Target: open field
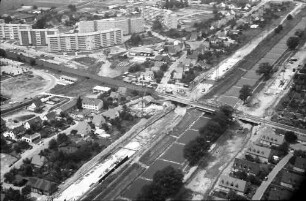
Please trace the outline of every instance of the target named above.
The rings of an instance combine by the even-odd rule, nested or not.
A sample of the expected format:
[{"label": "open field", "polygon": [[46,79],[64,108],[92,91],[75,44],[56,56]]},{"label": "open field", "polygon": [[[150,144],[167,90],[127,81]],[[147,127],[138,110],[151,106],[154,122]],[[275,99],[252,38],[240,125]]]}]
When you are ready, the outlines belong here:
[{"label": "open field", "polygon": [[160,157],[163,159],[167,161],[169,161],[181,164],[185,161],[183,154],[184,145],[179,144],[175,143]]},{"label": "open field", "polygon": [[194,139],[199,136],[199,132],[197,131],[191,130],[186,131],[184,134],[183,133],[177,141],[178,142],[183,144],[187,144]]},{"label": "open field", "polygon": [[8,80],[4,80],[1,84],[1,93],[6,96],[10,97],[11,99],[16,98],[18,98],[41,90],[46,86],[48,82],[41,77],[42,76],[28,74],[24,74],[12,78]]},{"label": "open field", "polygon": [[181,169],[182,167],[182,166],[177,164],[177,163],[170,162],[158,159],[158,160],[155,161],[141,176],[146,178],[150,180],[154,179],[153,178],[153,174],[154,175],[156,171],[160,170],[170,165],[171,166],[175,168]]},{"label": "open field", "polygon": [[192,126],[190,129],[197,130],[198,130],[202,127],[206,125],[209,120],[210,119],[206,117],[202,117],[196,121]]}]

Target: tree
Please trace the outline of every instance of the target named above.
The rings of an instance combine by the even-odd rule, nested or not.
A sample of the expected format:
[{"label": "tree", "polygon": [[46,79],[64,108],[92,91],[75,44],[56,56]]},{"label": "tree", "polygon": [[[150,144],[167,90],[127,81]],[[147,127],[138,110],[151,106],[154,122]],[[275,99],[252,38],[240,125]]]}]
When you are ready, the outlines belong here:
[{"label": "tree", "polygon": [[230,200],[248,200],[246,198],[242,196],[237,194],[235,191],[231,190],[230,190],[227,195],[227,199]]},{"label": "tree", "polygon": [[200,160],[203,157],[207,154],[210,147],[210,145],[205,139],[201,137],[197,137],[197,138],[191,141],[186,145],[185,146],[183,152],[184,158],[188,160],[189,164],[192,166],[196,165]]},{"label": "tree", "polygon": [[160,192],[162,191],[162,187],[155,184],[148,184],[143,186],[139,194],[138,195],[136,200],[138,201],[149,200],[156,200],[158,201],[165,200],[162,196]]},{"label": "tree", "polygon": [[297,140],[297,136],[294,132],[290,131],[287,131],[285,134],[285,140],[289,143],[291,144],[296,142]]},{"label": "tree", "polygon": [[240,89],[239,93],[239,97],[243,102],[244,100],[244,104],[245,104],[248,97],[252,95],[252,90],[250,85],[242,85],[244,86]]},{"label": "tree", "polygon": [[165,64],[167,63],[163,64],[160,68],[161,71],[166,72],[168,69],[169,68],[167,64]]},{"label": "tree", "polygon": [[272,74],[273,70],[273,66],[271,65],[267,62],[263,63],[262,62],[259,66],[259,67],[256,71],[256,73],[259,75],[263,75],[266,80],[270,78]]},{"label": "tree", "polygon": [[286,19],[288,20],[292,20],[293,18],[294,17],[290,14],[288,14]]},{"label": "tree", "polygon": [[167,167],[163,169],[156,172],[153,177],[153,183],[155,183],[157,185],[162,187],[161,195],[166,199],[175,196],[178,191],[182,188],[183,184],[183,178],[184,176],[181,170],[177,169],[175,169],[171,166],[167,166]]},{"label": "tree", "polygon": [[77,109],[79,109],[79,110],[83,109],[82,104],[82,100],[80,96],[79,96],[77,100],[76,105]]},{"label": "tree", "polygon": [[32,58],[31,60],[30,58],[30,64],[31,66],[35,66],[36,64],[36,60]]},{"label": "tree", "polygon": [[41,17],[43,18],[38,19],[34,25],[33,24],[33,28],[40,29],[44,29],[46,27],[46,23],[47,19],[45,17]]},{"label": "tree", "polygon": [[162,26],[161,22],[157,19],[153,21],[152,30],[161,30],[163,26]]},{"label": "tree", "polygon": [[6,51],[5,50],[0,48],[0,56],[6,58],[7,56]]},{"label": "tree", "polygon": [[32,5],[34,6],[31,8],[36,9],[38,8],[37,5]]},{"label": "tree", "polygon": [[294,36],[290,37],[289,37],[286,43],[289,49],[293,50],[299,45],[299,41],[300,41],[298,37]]},{"label": "tree", "polygon": [[55,139],[51,139],[49,142],[49,149],[57,149],[58,145],[57,141]]},{"label": "tree", "polygon": [[26,186],[23,188],[21,190],[22,195],[27,196],[31,193],[31,187],[27,185],[28,186]]},{"label": "tree", "polygon": [[133,33],[131,36],[130,40],[131,44],[131,45],[136,46],[137,46],[142,43],[142,39],[139,34]]},{"label": "tree", "polygon": [[148,31],[147,33],[149,37],[152,37],[153,35],[151,31]]},{"label": "tree", "polygon": [[58,133],[57,140],[57,144],[61,144],[68,141],[69,139],[69,137],[64,133],[60,133],[59,135]]},{"label": "tree", "polygon": [[71,4],[69,4],[68,7],[69,8],[71,12],[76,12],[76,6]]},{"label": "tree", "polygon": [[230,119],[232,119],[234,111],[234,108],[228,105],[224,105],[220,107],[219,110],[223,113]]}]

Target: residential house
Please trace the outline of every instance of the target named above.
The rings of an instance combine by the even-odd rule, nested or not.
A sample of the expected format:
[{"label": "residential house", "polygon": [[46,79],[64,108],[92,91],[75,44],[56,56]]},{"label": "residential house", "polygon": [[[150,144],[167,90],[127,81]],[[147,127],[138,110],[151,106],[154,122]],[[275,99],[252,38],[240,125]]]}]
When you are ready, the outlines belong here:
[{"label": "residential house", "polygon": [[46,159],[45,157],[38,154],[36,156],[35,154],[31,160],[31,164],[33,164],[36,168],[40,168],[46,163]]},{"label": "residential house", "polygon": [[171,55],[175,55],[179,52],[182,51],[183,47],[183,43],[179,43],[181,44],[173,45],[166,46],[168,49],[168,53]]},{"label": "residential house", "polygon": [[55,111],[57,112],[55,113],[60,114],[60,112],[65,112],[69,113],[70,112],[76,108],[77,98],[75,98],[65,104],[59,107],[60,108]]},{"label": "residential house", "polygon": [[152,71],[148,71],[144,72],[141,72],[139,77],[139,81],[153,81],[154,79],[154,72]]},{"label": "residential house", "polygon": [[83,137],[85,137],[90,134],[91,130],[91,128],[89,124],[85,121],[80,121],[82,122],[79,122],[75,129],[75,130],[79,131],[76,133],[80,135]]},{"label": "residential house", "polygon": [[41,120],[40,116],[37,116],[27,121],[24,125],[25,129],[30,129],[32,125],[33,126],[41,126],[42,122],[42,118]]},{"label": "residential house", "polygon": [[11,139],[16,141],[21,138],[21,136],[25,134],[26,130],[24,126],[20,125],[21,126],[16,127],[5,132],[3,134],[4,137],[8,137],[11,138]]},{"label": "residential house", "polygon": [[305,178],[303,176],[289,172],[290,171],[283,171],[282,174],[281,183],[280,181],[281,186],[282,186],[292,189],[297,189],[303,181]]},{"label": "residential house", "polygon": [[32,143],[36,140],[41,139],[41,134],[40,133],[36,133],[31,135],[27,134],[25,135],[20,139],[23,141],[25,141],[29,143]]},{"label": "residential house", "polygon": [[261,134],[259,141],[262,144],[271,146],[272,145],[278,146],[284,143],[284,135],[279,135],[275,134],[274,130],[270,127],[266,127],[260,132]]},{"label": "residential house", "polygon": [[58,114],[54,111],[50,112],[43,116],[42,119],[44,121],[50,121],[56,119],[57,115]]},{"label": "residential house", "polygon": [[111,90],[111,88],[102,86],[95,86],[93,89],[93,93],[100,93],[104,94],[105,93],[109,93]]},{"label": "residential house", "polygon": [[40,99],[38,99],[34,101],[28,108],[29,111],[35,111],[39,109],[43,108],[43,104]]},{"label": "residential house", "polygon": [[103,125],[102,124],[106,123],[106,121],[104,117],[103,118],[102,114],[94,114],[93,116],[92,123],[96,126],[94,127],[99,128]]},{"label": "residential house", "polygon": [[125,96],[127,92],[127,88],[125,87],[119,87],[117,91],[120,95]]},{"label": "residential house", "polygon": [[103,107],[103,101],[99,99],[90,98],[86,97],[85,96],[82,100],[82,107],[85,109],[89,109],[98,111],[99,110]]},{"label": "residential house", "polygon": [[306,169],[306,158],[298,157],[296,157],[295,160],[293,170],[294,170],[298,172],[304,173]]},{"label": "residential house", "polygon": [[31,187],[31,192],[40,194],[49,196],[57,190],[57,184],[53,182],[48,181],[48,180],[36,178],[37,177],[31,177],[33,178],[29,178],[29,180],[27,184],[26,185]]},{"label": "residential house", "polygon": [[246,152],[248,154],[254,157],[259,157],[260,160],[264,162],[267,162],[271,156],[271,149],[266,147],[262,147],[254,144],[251,144],[248,148]]},{"label": "residential house", "polygon": [[173,79],[176,80],[181,80],[183,77],[183,71],[180,69],[179,69],[173,73]]},{"label": "residential house", "polygon": [[261,168],[260,169],[260,164],[246,160],[237,158],[235,158],[234,163],[232,167],[233,170],[237,171],[241,171],[255,175],[257,175],[259,172]]},{"label": "residential house", "polygon": [[232,190],[244,193],[246,188],[246,181],[235,178],[225,175],[221,175],[221,177],[219,181],[219,186],[220,186],[226,189],[231,190]]},{"label": "residential house", "polygon": [[118,92],[114,92],[112,91],[109,97],[113,98],[114,99],[119,99],[120,95]]},{"label": "residential house", "polygon": [[292,196],[293,196],[293,192],[283,188],[276,187],[272,187],[269,192],[269,195],[268,200],[291,200]]},{"label": "residential house", "polygon": [[117,117],[119,117],[119,113],[116,109],[112,108],[113,109],[110,109],[102,113],[102,115],[106,118],[110,120],[115,119]]}]

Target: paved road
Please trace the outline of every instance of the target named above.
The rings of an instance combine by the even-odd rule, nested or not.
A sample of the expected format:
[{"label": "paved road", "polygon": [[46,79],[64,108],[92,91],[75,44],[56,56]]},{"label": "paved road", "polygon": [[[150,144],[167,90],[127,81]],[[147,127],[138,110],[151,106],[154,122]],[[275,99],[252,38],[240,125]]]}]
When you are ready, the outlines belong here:
[{"label": "paved road", "polygon": [[275,177],[279,172],[288,162],[293,155],[290,153],[284,157],[274,168],[267,177],[268,177],[268,179],[267,181],[263,181],[260,186],[256,191],[256,192],[252,198],[252,200],[259,200],[263,197],[262,196],[270,184],[274,179]]}]

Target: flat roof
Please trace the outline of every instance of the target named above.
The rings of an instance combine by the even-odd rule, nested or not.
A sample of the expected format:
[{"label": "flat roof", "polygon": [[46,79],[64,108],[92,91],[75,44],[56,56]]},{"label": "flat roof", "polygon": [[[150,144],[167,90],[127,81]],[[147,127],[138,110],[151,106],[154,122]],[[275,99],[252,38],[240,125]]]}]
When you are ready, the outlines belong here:
[{"label": "flat roof", "polygon": [[96,86],[92,89],[96,90],[107,91],[111,90],[111,88],[102,86]]}]

